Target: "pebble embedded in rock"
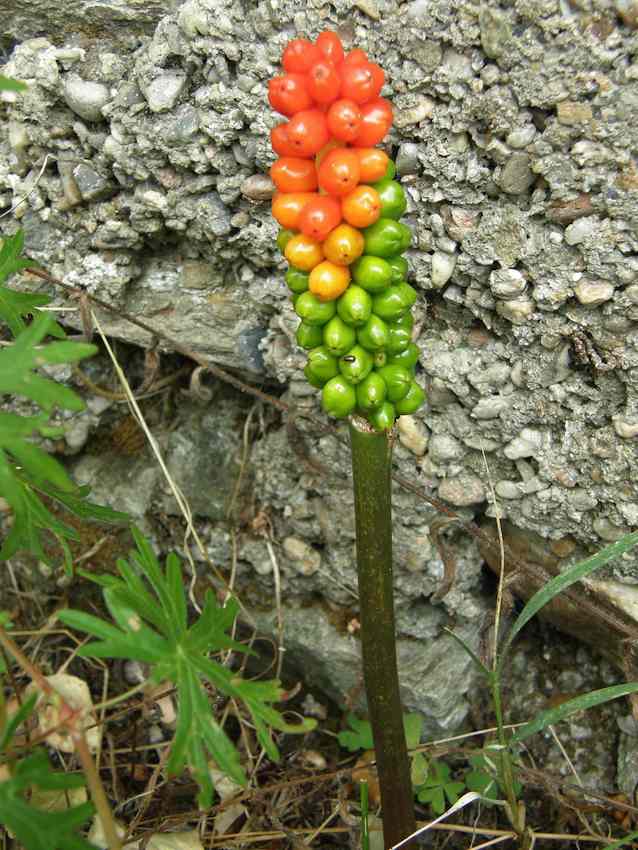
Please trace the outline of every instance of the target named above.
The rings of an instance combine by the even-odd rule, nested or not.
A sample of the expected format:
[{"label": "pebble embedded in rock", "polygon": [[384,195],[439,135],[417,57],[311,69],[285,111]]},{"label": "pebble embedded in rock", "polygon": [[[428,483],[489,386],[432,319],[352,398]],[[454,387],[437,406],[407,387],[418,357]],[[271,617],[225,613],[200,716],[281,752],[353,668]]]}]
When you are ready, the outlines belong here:
[{"label": "pebble embedded in rock", "polygon": [[638,436],[638,421],[629,421],[621,416],[617,415],[612,417],[612,420],[614,425],[614,429],[619,436],[624,439],[632,439]]},{"label": "pebble embedded in rock", "polygon": [[526,281],[522,273],[515,269],[501,269],[491,272],[489,280],[490,288],[495,297],[506,300],[514,298],[524,292],[526,285]]},{"label": "pebble embedded in rock", "polygon": [[499,315],[515,324],[523,324],[531,317],[534,312],[534,303],[528,299],[499,300],[496,304],[496,310]]},{"label": "pebble embedded in rock", "polygon": [[579,244],[595,235],[596,230],[599,225],[598,219],[593,216],[578,219],[569,225],[565,231],[565,241],[570,245],[574,245]]},{"label": "pebble embedded in rock", "polygon": [[461,459],[466,453],[462,444],[454,437],[448,434],[435,434],[430,439],[428,456],[436,464],[442,464],[447,462]]},{"label": "pebble embedded in rock", "polygon": [[431,281],[434,288],[439,289],[443,287],[448,282],[452,275],[457,261],[457,257],[442,251],[435,251],[432,257],[432,262]]},{"label": "pebble embedded in rock", "polygon": [[574,293],[579,302],[586,306],[596,306],[610,300],[613,296],[614,292],[614,288],[612,284],[607,282],[583,280],[574,287]]},{"label": "pebble embedded in rock", "polygon": [[520,194],[524,193],[529,189],[536,179],[530,167],[530,160],[529,155],[521,151],[517,151],[511,155],[504,166],[501,175],[500,181],[503,191],[509,194]]},{"label": "pebble embedded in rock", "polygon": [[299,573],[305,576],[311,576],[319,570],[321,562],[321,554],[304,541],[299,538],[290,536],[284,539],[282,544],[284,552],[295,568]]},{"label": "pebble embedded in rock", "polygon": [[563,101],[557,105],[557,116],[560,123],[568,126],[572,126],[581,124],[591,120],[593,116],[591,106],[587,103],[580,103],[572,101]]},{"label": "pebble embedded in rock", "polygon": [[455,506],[462,507],[480,504],[486,500],[486,492],[482,481],[476,476],[468,474],[461,475],[444,479],[439,486],[438,493],[439,498]]},{"label": "pebble embedded in rock", "polygon": [[518,150],[524,148],[534,140],[537,132],[534,125],[526,125],[512,131],[507,135],[506,140],[507,145],[510,147]]},{"label": "pebble embedded in rock", "polygon": [[485,420],[497,418],[500,414],[511,406],[511,399],[501,396],[489,396],[481,398],[472,410],[472,416],[480,420]]},{"label": "pebble embedded in rock", "polygon": [[242,183],[240,189],[243,196],[255,201],[263,201],[272,199],[275,193],[276,189],[274,184],[269,176],[261,174],[256,174],[249,177]]},{"label": "pebble embedded in rock", "polygon": [[399,435],[399,442],[416,456],[420,457],[424,455],[428,446],[428,435],[427,431],[421,422],[412,415],[404,415],[399,417],[397,424]]},{"label": "pebble embedded in rock", "polygon": [[144,90],[144,94],[150,110],[155,113],[167,111],[173,108],[184,90],[186,85],[186,76],[182,74],[172,73],[164,73],[154,79]]},{"label": "pebble embedded in rock", "polygon": [[111,195],[116,191],[114,185],[90,166],[85,163],[80,163],[74,168],[72,173],[83,200],[88,201],[103,199]]},{"label": "pebble embedded in rock", "polygon": [[541,448],[543,440],[543,436],[541,432],[534,429],[524,428],[517,437],[516,437],[505,447],[504,452],[505,456],[511,460],[520,458],[533,457],[537,456]]},{"label": "pebble embedded in rock", "polygon": [[104,120],[102,109],[110,98],[109,90],[105,84],[84,80],[76,76],[71,76],[65,81],[64,90],[64,98],[69,108],[86,121],[95,122]]},{"label": "pebble embedded in rock", "polygon": [[410,142],[405,142],[400,145],[395,161],[397,172],[399,177],[418,173],[419,167],[419,161],[418,156],[419,148],[418,144]]}]

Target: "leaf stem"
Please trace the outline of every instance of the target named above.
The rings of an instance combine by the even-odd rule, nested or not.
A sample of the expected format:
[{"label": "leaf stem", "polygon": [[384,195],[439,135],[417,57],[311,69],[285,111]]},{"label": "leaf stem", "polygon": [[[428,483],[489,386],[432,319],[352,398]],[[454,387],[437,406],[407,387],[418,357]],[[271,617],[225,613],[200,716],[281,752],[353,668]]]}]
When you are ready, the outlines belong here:
[{"label": "leaf stem", "polygon": [[414,832],[416,828],[412,788],[403,721],[397,666],[393,594],[391,489],[392,435],[373,430],[367,421],[354,416],[350,423],[355,514],[362,653],[365,685],[379,777],[383,815],[384,844],[391,847]]}]

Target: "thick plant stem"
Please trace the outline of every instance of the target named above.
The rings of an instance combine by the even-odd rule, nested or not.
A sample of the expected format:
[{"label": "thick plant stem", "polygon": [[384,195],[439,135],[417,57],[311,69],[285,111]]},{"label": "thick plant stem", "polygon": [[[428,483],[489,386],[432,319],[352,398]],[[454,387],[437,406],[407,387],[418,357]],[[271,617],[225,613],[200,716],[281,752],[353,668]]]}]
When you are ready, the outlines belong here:
[{"label": "thick plant stem", "polygon": [[382,803],[384,846],[390,848],[416,830],[412,789],[400,698],[396,655],[393,595],[391,489],[391,468],[392,436],[386,432],[375,432],[366,420],[353,416],[350,426],[355,509],[357,558],[363,664],[366,693],[375,749]]}]

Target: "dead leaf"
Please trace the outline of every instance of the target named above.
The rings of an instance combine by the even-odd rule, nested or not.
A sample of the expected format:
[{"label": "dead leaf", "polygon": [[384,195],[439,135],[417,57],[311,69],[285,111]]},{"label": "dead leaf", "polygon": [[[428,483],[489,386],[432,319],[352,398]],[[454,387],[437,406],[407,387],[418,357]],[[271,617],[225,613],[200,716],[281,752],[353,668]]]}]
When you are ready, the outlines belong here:
[{"label": "dead leaf", "polygon": [[27,694],[38,693],[39,697],[35,711],[40,732],[46,737],[47,744],[63,752],[72,753],[75,749],[73,741],[67,728],[63,726],[65,719],[63,713],[66,706],[78,714],[77,725],[84,730],[89,749],[94,753],[99,749],[101,738],[101,730],[96,721],[91,694],[85,681],[76,676],[62,673],[45,677],[56,693],[52,696],[48,696],[39,691],[35,684],[30,684],[26,690]]}]

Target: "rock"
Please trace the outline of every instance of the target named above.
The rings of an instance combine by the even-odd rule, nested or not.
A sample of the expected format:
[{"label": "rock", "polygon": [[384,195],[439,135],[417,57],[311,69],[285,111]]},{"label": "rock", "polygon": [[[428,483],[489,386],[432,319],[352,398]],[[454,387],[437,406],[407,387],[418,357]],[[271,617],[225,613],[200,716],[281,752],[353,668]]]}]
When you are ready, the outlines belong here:
[{"label": "rock", "polygon": [[288,537],[283,540],[282,545],[283,550],[288,558],[292,563],[295,569],[302,575],[307,576],[311,576],[319,570],[321,563],[321,554],[304,541],[295,537]]},{"label": "rock", "polygon": [[603,541],[612,543],[618,540],[628,533],[629,529],[620,527],[604,516],[600,516],[593,520],[592,527],[596,533]]},{"label": "rock", "polygon": [[590,195],[582,192],[577,198],[569,201],[556,201],[549,205],[547,211],[547,216],[551,220],[561,224],[567,224],[585,216],[589,216],[593,210]]},{"label": "rock", "polygon": [[581,280],[574,288],[574,293],[580,303],[586,306],[596,306],[610,300],[614,294],[614,289],[613,285],[607,282],[599,281]]},{"label": "rock", "polygon": [[543,441],[543,434],[539,431],[528,428],[524,428],[517,437],[512,440],[504,449],[505,456],[511,460],[528,457],[536,457],[541,449]]},{"label": "rock", "polygon": [[614,415],[612,418],[615,432],[623,439],[632,439],[638,435],[638,423],[635,419],[628,421],[628,419],[621,415]]},{"label": "rock", "polygon": [[97,172],[91,167],[84,163],[79,163],[72,171],[73,177],[84,202],[104,199],[115,193],[115,186],[106,178]]},{"label": "rock", "polygon": [[477,419],[482,420],[494,419],[511,406],[511,400],[506,397],[500,396],[489,396],[479,400],[479,401],[472,410],[472,416]]},{"label": "rock", "polygon": [[455,267],[457,258],[453,255],[440,251],[435,251],[432,257],[431,281],[434,288],[439,289],[443,287],[451,277]]},{"label": "rock", "polygon": [[431,118],[434,110],[434,101],[430,98],[424,95],[420,95],[410,99],[414,102],[409,107],[401,108],[395,108],[394,121],[394,125],[399,129],[418,124],[426,119]]},{"label": "rock", "polygon": [[533,124],[529,124],[511,131],[506,138],[506,143],[510,148],[519,149],[527,147],[534,139],[537,132]]},{"label": "rock", "polygon": [[419,149],[418,144],[407,142],[400,145],[395,161],[397,172],[399,177],[418,173],[419,167],[418,153]]},{"label": "rock", "polygon": [[527,191],[535,181],[535,177],[530,168],[530,158],[525,152],[515,152],[510,157],[503,168],[500,181],[502,189],[509,194],[521,194]]},{"label": "rock", "polygon": [[514,298],[522,294],[526,287],[526,281],[522,273],[514,269],[501,269],[491,272],[489,280],[490,289],[495,297],[507,300]]},{"label": "rock", "polygon": [[479,15],[479,19],[481,42],[483,49],[488,57],[498,59],[507,48],[508,42],[511,36],[511,30],[507,19],[502,11],[497,9],[493,9],[486,6],[482,6]]},{"label": "rock", "polygon": [[534,303],[528,299],[522,298],[517,299],[498,301],[496,305],[496,309],[497,313],[514,324],[523,324],[528,321],[534,312]]},{"label": "rock", "polygon": [[404,446],[416,456],[419,457],[425,454],[428,444],[428,435],[426,429],[418,419],[412,415],[404,415],[399,417],[397,424],[400,443]]},{"label": "rock", "polygon": [[91,122],[96,122],[104,120],[102,110],[109,100],[110,96],[108,87],[101,83],[84,80],[77,76],[69,76],[64,82],[64,98],[68,106],[78,115],[85,120]]},{"label": "rock", "polygon": [[444,479],[439,486],[438,495],[442,500],[446,501],[455,506],[462,507],[479,504],[487,500],[485,488],[481,480],[477,477],[470,474],[464,474],[455,477]]},{"label": "rock", "polygon": [[563,101],[557,105],[557,115],[560,123],[568,126],[572,126],[581,124],[591,120],[593,116],[591,106],[587,103],[581,103],[570,101]]},{"label": "rock", "polygon": [[429,445],[429,458],[435,463],[444,463],[453,460],[458,460],[464,456],[466,452],[464,448],[456,438],[447,434],[436,434],[431,437]]},{"label": "rock", "polygon": [[183,74],[175,73],[163,73],[157,77],[147,86],[142,90],[147,101],[150,110],[155,113],[165,112],[173,108],[177,103],[186,86],[187,77]]},{"label": "rock", "polygon": [[212,286],[216,282],[217,278],[213,265],[205,261],[193,260],[185,260],[182,265],[182,273],[181,278],[182,286],[187,289],[206,289]]},{"label": "rock", "polygon": [[594,236],[599,225],[598,219],[594,216],[582,218],[570,224],[565,231],[565,241],[570,245],[574,245],[579,244],[588,239]]},{"label": "rock", "polygon": [[252,175],[242,183],[240,189],[243,196],[251,200],[258,201],[270,200],[274,196],[276,189],[274,184],[268,175]]}]

